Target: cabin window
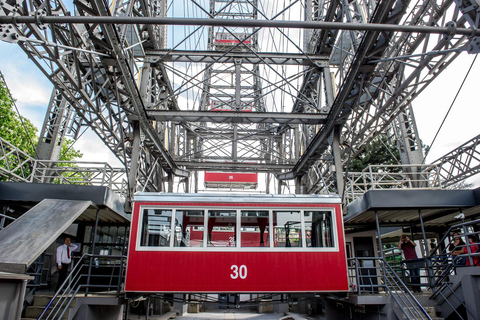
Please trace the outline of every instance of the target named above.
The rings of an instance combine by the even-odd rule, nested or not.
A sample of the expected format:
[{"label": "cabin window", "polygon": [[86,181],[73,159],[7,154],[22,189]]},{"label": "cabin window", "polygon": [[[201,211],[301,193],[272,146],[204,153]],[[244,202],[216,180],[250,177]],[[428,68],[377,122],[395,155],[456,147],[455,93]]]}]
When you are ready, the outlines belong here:
[{"label": "cabin window", "polygon": [[275,247],[293,248],[298,247],[302,247],[301,217],[299,211],[273,211],[274,244]]},{"label": "cabin window", "polygon": [[267,211],[247,210],[249,211],[241,211],[241,230],[240,228],[241,247],[270,247],[269,232],[269,212]]},{"label": "cabin window", "polygon": [[159,209],[145,208],[143,212],[142,231],[141,246],[155,246],[166,247],[170,246],[171,228],[172,214],[172,210],[166,209]]},{"label": "cabin window", "polygon": [[207,233],[207,247],[236,247],[237,240],[236,237],[236,220],[237,212],[234,210],[208,210]]},{"label": "cabin window", "polygon": [[175,228],[175,235],[173,243],[173,247],[203,247],[204,214],[204,210],[176,210],[175,215],[175,220],[174,224]]},{"label": "cabin window", "polygon": [[333,236],[333,228],[332,211],[305,211],[304,214],[305,231],[306,235],[306,241],[307,247],[334,247]]}]

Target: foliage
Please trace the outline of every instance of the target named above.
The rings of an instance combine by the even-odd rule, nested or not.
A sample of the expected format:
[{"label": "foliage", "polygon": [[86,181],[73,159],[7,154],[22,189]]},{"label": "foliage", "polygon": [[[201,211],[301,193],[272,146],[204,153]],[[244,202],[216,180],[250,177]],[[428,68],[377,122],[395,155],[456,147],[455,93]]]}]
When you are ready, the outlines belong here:
[{"label": "foliage", "polygon": [[388,140],[386,136],[382,135],[378,135],[377,137],[373,139],[371,143],[355,158],[350,161],[349,168],[349,172],[361,172],[370,165],[396,165],[400,163],[400,157],[398,149],[395,145]]},{"label": "foliage", "polygon": [[59,161],[74,161],[82,157],[83,155],[80,151],[73,148],[72,146],[75,141],[73,140],[68,139],[64,139],[64,140],[61,147],[60,157]]},{"label": "foliage", "polygon": [[8,90],[4,82],[0,78],[0,137],[1,137],[21,150],[34,157],[34,152],[37,141],[37,130],[31,121],[23,117],[19,117],[14,111],[14,100],[12,100]]},{"label": "foliage", "polygon": [[[19,115],[14,111],[15,105],[15,101],[11,96],[6,85],[0,76],[0,137],[15,147],[29,155],[30,157],[35,158],[35,150],[38,140],[37,134],[38,130],[31,121]],[[14,174],[21,177],[26,178],[30,175],[32,162],[24,159],[20,159],[14,155],[3,158],[0,162],[0,166],[7,169],[8,171],[15,167]],[[72,148],[73,140],[64,139],[61,149],[60,161],[75,161],[84,155],[78,150]],[[63,164],[74,168],[75,164]],[[0,177],[0,180],[7,180],[7,177]]]}]

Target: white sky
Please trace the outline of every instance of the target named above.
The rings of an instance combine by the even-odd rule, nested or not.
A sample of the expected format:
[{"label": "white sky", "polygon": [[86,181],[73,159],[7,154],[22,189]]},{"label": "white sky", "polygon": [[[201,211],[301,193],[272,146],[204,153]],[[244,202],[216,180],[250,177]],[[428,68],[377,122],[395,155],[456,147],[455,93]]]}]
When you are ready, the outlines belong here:
[{"label": "white sky", "polygon": [[[0,68],[22,115],[31,120],[39,130],[42,126],[52,87],[48,80],[26,56],[17,45],[4,42],[0,42]],[[427,90],[417,99],[413,103],[419,133],[424,145],[431,145],[433,139],[460,86],[474,56],[463,52],[458,59],[443,72]],[[480,73],[480,61],[477,61],[472,70],[427,158],[425,163],[430,163],[479,134],[480,104],[478,97],[479,84],[474,77]],[[120,166],[120,163],[94,134],[89,129],[74,146],[85,154],[81,161],[97,161],[107,162],[114,166]],[[475,184],[480,186],[480,179]]]}]

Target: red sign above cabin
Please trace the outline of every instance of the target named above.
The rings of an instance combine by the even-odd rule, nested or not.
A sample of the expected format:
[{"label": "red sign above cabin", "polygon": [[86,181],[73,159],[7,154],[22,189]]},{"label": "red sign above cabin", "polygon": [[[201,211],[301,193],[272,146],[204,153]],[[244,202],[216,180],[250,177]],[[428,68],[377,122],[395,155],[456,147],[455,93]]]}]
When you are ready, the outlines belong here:
[{"label": "red sign above cabin", "polygon": [[253,189],[257,187],[258,183],[258,173],[239,173],[217,172],[205,172],[205,177],[204,181],[205,183],[205,187],[218,188],[248,188]]}]

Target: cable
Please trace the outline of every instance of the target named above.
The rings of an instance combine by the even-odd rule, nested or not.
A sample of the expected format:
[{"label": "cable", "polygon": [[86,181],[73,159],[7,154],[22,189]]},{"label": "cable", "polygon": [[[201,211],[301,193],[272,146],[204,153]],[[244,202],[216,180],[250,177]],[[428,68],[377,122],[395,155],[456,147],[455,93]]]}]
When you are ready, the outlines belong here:
[{"label": "cable", "polygon": [[464,78],[447,112],[435,135],[429,148],[428,148],[424,157],[423,163],[424,163],[427,156],[433,145],[449,114],[456,100],[464,85],[475,62],[477,58],[478,54],[476,54]]}]

